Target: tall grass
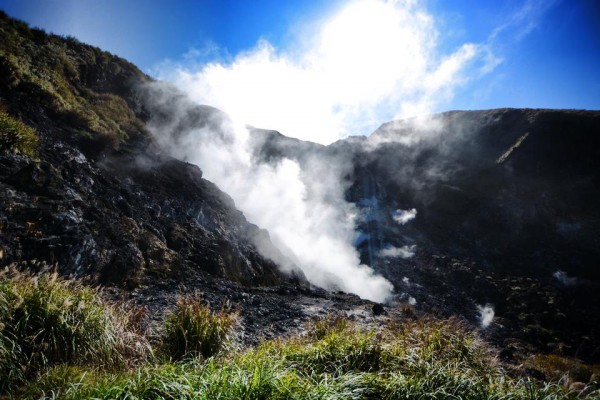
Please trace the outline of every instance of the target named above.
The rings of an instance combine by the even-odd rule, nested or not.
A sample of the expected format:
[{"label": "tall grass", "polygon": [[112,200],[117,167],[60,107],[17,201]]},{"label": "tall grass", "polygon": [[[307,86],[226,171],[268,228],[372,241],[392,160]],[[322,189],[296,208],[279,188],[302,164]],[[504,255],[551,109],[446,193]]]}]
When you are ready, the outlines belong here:
[{"label": "tall grass", "polygon": [[214,313],[204,304],[202,300],[194,296],[180,297],[176,309],[166,317],[164,337],[161,348],[162,355],[171,360],[179,360],[197,357],[209,358],[217,354],[224,345],[228,338],[235,319],[232,315],[224,312]]},{"label": "tall grass", "polygon": [[539,383],[509,376],[497,361],[492,350],[477,334],[456,320],[423,319],[398,322],[382,328],[363,329],[344,318],[332,317],[310,323],[308,335],[289,339],[268,341],[252,349],[237,350],[225,345],[236,316],[231,314],[211,312],[196,296],[181,298],[177,307],[166,319],[163,339],[158,349],[166,357],[148,358],[143,364],[128,368],[111,368],[129,356],[119,354],[123,329],[107,304],[101,302],[96,291],[50,276],[10,275],[3,274],[0,288],[0,313],[2,321],[0,354],[3,380],[21,386],[12,388],[11,393],[20,398],[104,399],[380,399],[576,399],[580,395],[556,384]]},{"label": "tall grass", "polygon": [[557,385],[541,384],[509,377],[496,363],[487,346],[458,322],[452,321],[421,321],[405,327],[390,327],[381,332],[364,331],[347,322],[347,326],[322,324],[325,328],[321,338],[309,337],[267,342],[256,348],[241,352],[222,353],[205,361],[195,359],[180,363],[153,365],[125,373],[102,373],[86,374],[80,370],[74,372],[70,379],[65,379],[65,370],[60,368],[50,372],[37,383],[36,390],[28,392],[33,399],[41,393],[54,393],[64,399],[113,399],[117,398],[138,399],[355,399],[540,399],[552,400],[579,398],[577,393],[571,393]]},{"label": "tall grass", "polygon": [[56,274],[34,275],[5,269],[0,275],[0,394],[11,387],[33,377],[42,370],[58,363],[89,364],[102,368],[116,366],[124,362],[123,354],[130,338],[125,331],[123,322],[102,299],[99,292],[78,282],[59,279]]}]

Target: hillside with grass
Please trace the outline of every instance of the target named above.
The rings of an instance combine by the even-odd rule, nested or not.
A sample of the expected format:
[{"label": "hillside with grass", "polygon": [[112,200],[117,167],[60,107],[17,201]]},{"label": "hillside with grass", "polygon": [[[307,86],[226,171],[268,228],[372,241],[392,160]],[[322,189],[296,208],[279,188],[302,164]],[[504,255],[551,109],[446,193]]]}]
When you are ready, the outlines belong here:
[{"label": "hillside with grass", "polygon": [[136,67],[119,57],[69,38],[51,35],[0,13],[0,193],[2,200],[0,207],[0,264],[18,263],[36,271],[48,264],[60,273],[133,288],[156,278],[180,280],[182,276],[211,274],[244,284],[276,284],[296,275],[283,275],[272,261],[261,256],[256,248],[255,238],[260,237],[265,246],[272,246],[263,231],[246,221],[228,196],[202,177],[202,171],[197,167],[170,157],[158,148],[145,130],[148,113],[142,102],[140,88],[151,80]]},{"label": "hillside with grass", "polygon": [[[551,383],[539,381],[526,376],[520,371],[507,369],[499,362],[496,351],[475,332],[456,319],[440,320],[425,318],[390,321],[384,326],[361,327],[344,317],[331,315],[309,322],[303,334],[264,342],[253,348],[240,348],[234,334],[237,317],[234,311],[211,311],[198,297],[181,297],[176,308],[167,315],[162,326],[151,337],[138,325],[143,308],[109,302],[101,291],[90,288],[77,281],[63,279],[51,274],[36,276],[8,269],[0,277],[0,378],[2,394],[16,398],[115,399],[388,399],[412,398],[433,399],[555,399],[578,398],[593,391],[593,387],[572,385],[570,391],[558,382]],[[529,366],[540,373],[560,375],[560,365],[547,358],[538,358]],[[599,370],[573,361],[561,367],[563,373],[598,376]]]},{"label": "hillside with grass", "polygon": [[107,52],[81,43],[74,37],[64,38],[49,34],[1,14],[0,19],[2,23],[2,44],[0,48],[0,89],[4,105],[12,114],[23,115],[38,123],[46,122],[43,117],[49,118],[77,133],[103,141],[112,146],[118,146],[121,142],[141,134],[144,128],[143,117],[139,112],[140,107],[131,88],[134,84],[150,80],[133,65]]}]

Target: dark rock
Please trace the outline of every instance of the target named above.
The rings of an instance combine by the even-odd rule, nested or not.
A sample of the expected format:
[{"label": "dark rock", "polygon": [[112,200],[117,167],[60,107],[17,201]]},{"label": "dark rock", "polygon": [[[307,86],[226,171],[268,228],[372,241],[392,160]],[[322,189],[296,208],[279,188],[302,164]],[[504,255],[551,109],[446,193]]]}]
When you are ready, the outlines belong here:
[{"label": "dark rock", "polygon": [[[30,49],[24,60],[43,72],[46,60],[59,60],[65,67],[55,72],[63,84],[61,88],[80,103],[69,112],[57,108],[51,93],[42,93],[10,84],[11,79],[0,79],[0,100],[10,111],[36,130],[40,139],[39,162],[13,153],[0,152],[0,221],[2,225],[0,266],[29,259],[40,259],[50,264],[57,263],[60,273],[95,279],[105,283],[134,287],[149,281],[171,279],[184,280],[210,273],[245,285],[277,285],[288,280],[273,261],[262,256],[253,242],[259,228],[249,223],[227,195],[202,177],[202,172],[197,166],[164,156],[142,126],[149,116],[141,97],[141,86],[151,80],[133,65],[96,48],[55,36],[47,36],[54,46],[40,46],[21,33],[18,23],[3,15],[0,19],[0,50],[19,59],[24,48]],[[86,112],[94,112],[102,129],[95,131],[86,122]],[[12,66],[9,73],[18,75],[18,66]],[[266,238],[261,246],[273,247]],[[219,111],[207,108],[206,113]],[[17,79],[30,79],[19,75]]]},{"label": "dark rock", "polygon": [[374,305],[373,303],[372,309],[373,315],[378,316],[382,315],[386,315],[387,313],[385,309],[382,304],[376,303]]}]

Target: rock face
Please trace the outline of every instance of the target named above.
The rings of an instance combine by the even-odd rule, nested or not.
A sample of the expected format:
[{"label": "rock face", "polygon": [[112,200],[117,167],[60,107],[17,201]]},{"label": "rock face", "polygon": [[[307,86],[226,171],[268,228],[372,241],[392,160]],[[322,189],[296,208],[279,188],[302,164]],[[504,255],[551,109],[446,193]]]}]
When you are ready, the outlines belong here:
[{"label": "rock face", "polygon": [[[600,198],[598,187],[600,180],[600,113],[594,112],[504,109],[500,110],[444,113],[433,118],[433,128],[412,128],[409,121],[385,124],[368,139],[372,142],[382,142],[374,150],[367,152],[358,150],[354,184],[348,194],[350,201],[373,198],[385,207],[380,226],[374,229],[395,229],[384,234],[386,238],[405,236],[419,240],[419,246],[449,255],[475,257],[488,265],[540,275],[550,275],[558,269],[583,278],[600,279],[596,261],[600,255],[600,213],[595,206]],[[393,221],[394,209],[414,209],[419,213],[413,222],[402,225]],[[370,259],[388,242],[373,240],[363,252]],[[411,134],[418,141],[409,145],[402,143]],[[411,240],[395,241],[390,243],[395,246],[411,244]],[[371,233],[374,227],[364,227]]]},{"label": "rock face", "polygon": [[[600,256],[600,178],[600,112],[502,109],[498,110],[445,113],[435,116],[429,126],[417,127],[410,121],[387,123],[370,136],[367,142],[380,143],[369,151],[354,147],[355,157],[353,184],[347,194],[348,200],[357,203],[368,217],[358,224],[366,239],[359,246],[363,259],[395,283],[402,281],[401,288],[424,306],[467,315],[479,322],[486,304],[495,310],[494,324],[489,327],[492,333],[521,338],[548,351],[567,352],[589,360],[600,358],[600,269],[597,261]],[[401,255],[384,256],[386,248],[411,249],[416,256],[404,259]],[[398,210],[416,210],[415,218],[403,224],[398,221]],[[334,145],[343,148],[351,144],[341,142]]]},{"label": "rock face", "polygon": [[3,156],[1,160],[0,187],[2,195],[2,246],[4,250],[3,263],[33,259],[56,262],[61,273],[83,276],[96,275],[102,282],[124,282],[134,285],[146,279],[177,276],[182,278],[195,272],[204,272],[249,285],[267,285],[281,282],[282,277],[274,263],[261,257],[251,243],[253,236],[261,234],[260,230],[247,222],[241,212],[236,210],[231,199],[212,184],[201,178],[201,171],[195,166],[171,159],[165,159],[145,153],[133,154],[114,153],[95,163],[67,143],[55,142],[39,163],[17,156]]},{"label": "rock face", "polygon": [[148,115],[139,97],[138,86],[149,81],[136,67],[121,59],[76,41],[46,34],[1,15],[0,20],[0,67],[3,72],[0,84],[0,102],[8,114],[34,128],[39,138],[38,157],[31,158],[11,151],[0,152],[0,264],[24,263],[36,268],[42,263],[53,266],[61,273],[95,278],[101,282],[130,286],[159,279],[174,278],[182,280],[198,274],[208,274],[245,285],[272,285],[284,282],[293,277],[281,273],[275,263],[261,256],[254,245],[256,237],[260,237],[262,245],[268,245],[268,234],[248,222],[229,197],[204,178],[199,167],[162,155],[143,128]]},{"label": "rock face", "polygon": [[518,337],[549,351],[566,352],[597,361],[600,356],[600,271],[597,261],[600,257],[600,177],[600,112],[544,110],[501,109],[497,110],[442,113],[425,120],[394,121],[383,125],[369,137],[351,137],[325,147],[289,139],[275,132],[258,130],[253,133],[260,138],[256,152],[265,160],[291,158],[306,166],[306,154],[314,154],[330,163],[351,165],[343,178],[349,181],[345,199],[359,208],[357,245],[363,261],[394,283],[401,299],[415,304],[419,309],[447,315],[458,313],[480,324],[486,311],[493,319],[487,330],[493,335]]}]

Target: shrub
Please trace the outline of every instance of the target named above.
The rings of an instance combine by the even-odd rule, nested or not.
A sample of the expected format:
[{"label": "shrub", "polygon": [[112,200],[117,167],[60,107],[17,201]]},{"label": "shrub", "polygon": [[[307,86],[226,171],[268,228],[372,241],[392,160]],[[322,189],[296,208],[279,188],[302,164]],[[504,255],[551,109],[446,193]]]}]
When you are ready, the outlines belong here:
[{"label": "shrub", "polygon": [[202,300],[194,296],[180,298],[175,311],[168,315],[165,322],[165,332],[162,345],[162,354],[169,359],[178,360],[200,356],[207,358],[215,356],[225,344],[235,320],[234,315],[223,312],[215,313],[202,303]]},{"label": "shrub", "polygon": [[92,363],[97,366],[115,366],[122,362],[121,353],[125,344],[126,336],[120,321],[103,301],[98,291],[84,286],[76,281],[69,281],[58,278],[56,274],[37,276],[5,269],[0,275],[0,393],[5,391],[31,377],[48,366],[66,362],[76,364]]},{"label": "shrub", "polygon": [[36,132],[31,128],[22,122],[14,118],[5,112],[0,110],[0,151],[19,152],[31,158],[37,159],[39,140]]}]

